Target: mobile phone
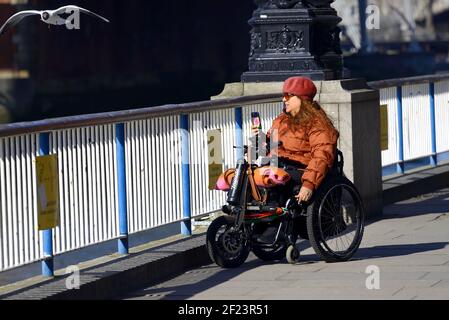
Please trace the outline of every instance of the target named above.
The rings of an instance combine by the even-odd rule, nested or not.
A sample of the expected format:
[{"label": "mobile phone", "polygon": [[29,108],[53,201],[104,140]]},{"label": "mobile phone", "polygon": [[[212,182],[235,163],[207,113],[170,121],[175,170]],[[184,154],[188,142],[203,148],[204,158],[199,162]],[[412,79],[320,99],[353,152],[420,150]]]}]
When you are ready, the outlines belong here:
[{"label": "mobile phone", "polygon": [[262,125],[259,112],[253,112],[251,113],[252,125],[255,127],[259,127],[257,128],[262,129]]},{"label": "mobile phone", "polygon": [[[251,115],[252,125],[260,130],[262,130],[262,126],[259,112],[252,112]],[[256,137],[255,146],[255,160],[257,160],[259,156],[259,137]]]}]

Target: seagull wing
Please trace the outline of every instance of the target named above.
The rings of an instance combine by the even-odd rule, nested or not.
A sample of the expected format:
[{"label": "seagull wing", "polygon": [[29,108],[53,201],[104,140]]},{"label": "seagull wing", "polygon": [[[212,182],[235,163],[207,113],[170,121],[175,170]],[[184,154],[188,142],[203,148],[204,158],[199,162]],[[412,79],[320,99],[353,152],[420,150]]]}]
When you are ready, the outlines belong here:
[{"label": "seagull wing", "polygon": [[15,14],[8,19],[1,28],[0,31],[0,35],[4,34],[8,29],[16,25],[17,24],[26,17],[34,15],[41,15],[40,11],[33,10],[30,10],[26,11],[22,11]]},{"label": "seagull wing", "polygon": [[59,8],[52,13],[59,15],[63,13],[67,13],[69,11],[75,11],[77,10],[84,13],[102,20],[103,21],[108,23],[111,22],[107,19],[95,13],[83,8],[73,5],[70,5]]}]

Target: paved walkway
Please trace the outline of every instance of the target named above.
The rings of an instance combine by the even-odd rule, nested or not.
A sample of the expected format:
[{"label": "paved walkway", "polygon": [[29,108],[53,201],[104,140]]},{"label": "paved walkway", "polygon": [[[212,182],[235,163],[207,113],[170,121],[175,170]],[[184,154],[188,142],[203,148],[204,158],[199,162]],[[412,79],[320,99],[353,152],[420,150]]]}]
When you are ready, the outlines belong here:
[{"label": "paved walkway", "polygon": [[[385,208],[383,220],[375,222],[367,226],[364,239],[360,249],[352,261],[344,263],[328,264],[320,261],[306,241],[301,243],[302,252],[301,262],[295,265],[289,265],[284,261],[277,263],[265,263],[257,259],[252,254],[242,268],[234,270],[223,270],[212,264],[189,271],[169,281],[129,294],[121,299],[145,299],[150,300],[173,299],[179,300],[188,299],[252,300],[333,299],[449,299],[449,189],[446,189],[395,204]],[[370,274],[366,273],[368,266],[377,266],[380,272],[380,289],[368,290],[366,284]]]}]

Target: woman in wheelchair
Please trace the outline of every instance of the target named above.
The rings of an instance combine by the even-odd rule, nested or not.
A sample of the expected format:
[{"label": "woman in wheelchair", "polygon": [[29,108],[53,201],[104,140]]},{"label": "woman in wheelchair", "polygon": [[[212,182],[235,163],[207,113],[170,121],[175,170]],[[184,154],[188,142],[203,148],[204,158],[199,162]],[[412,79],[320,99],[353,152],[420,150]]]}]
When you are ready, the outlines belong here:
[{"label": "woman in wheelchair", "polygon": [[[285,106],[282,114],[275,119],[271,128],[264,139],[264,135],[257,126],[252,127],[253,134],[265,140],[267,146],[272,145],[277,146],[269,152],[270,163],[284,169],[290,176],[290,181],[285,185],[270,190],[269,196],[272,201],[276,200],[281,206],[285,206],[288,200],[295,196],[297,203],[306,203],[310,201],[313,194],[318,188],[329,171],[333,166],[336,157],[337,145],[339,134],[326,114],[319,104],[313,100],[317,93],[317,88],[310,79],[302,77],[296,77],[285,80],[283,91],[284,95],[283,100]],[[267,228],[258,239],[263,242],[273,241],[276,231],[276,226]],[[302,230],[303,238],[305,232]]]},{"label": "woman in wheelchair", "polygon": [[[283,113],[274,120],[272,127],[266,135],[267,145],[274,145],[278,147],[270,151],[269,158],[278,160],[278,166],[288,172],[291,177],[290,182],[282,188],[283,201],[288,199],[296,189],[300,190],[294,195],[299,202],[308,202],[323,180],[327,173],[333,166],[336,155],[339,134],[326,114],[319,104],[313,100],[317,92],[317,88],[309,78],[295,77],[285,81],[283,90],[284,94],[283,101],[285,105]],[[252,130],[255,135],[264,136],[257,127],[253,127]]]},{"label": "woman in wheelchair", "polygon": [[[207,235],[207,247],[210,257],[220,266],[230,268],[237,267],[243,263],[251,250],[261,259],[266,261],[279,260],[285,257],[293,264],[300,256],[295,244],[299,237],[308,240],[318,256],[327,262],[347,261],[354,255],[361,242],[364,226],[364,213],[362,201],[354,185],[343,175],[343,156],[337,149],[339,134],[322,108],[314,99],[318,90],[310,79],[302,77],[293,77],[285,81],[283,89],[284,111],[273,122],[272,126],[265,136],[256,126],[251,131],[270,147],[268,157],[271,167],[278,167],[288,174],[289,179],[282,179],[279,186],[266,188],[265,201],[250,201],[245,191],[251,183],[252,193],[258,194],[253,184],[258,171],[251,162],[242,161],[241,168],[250,168],[234,172],[236,178],[228,177],[227,185],[232,187],[228,197],[227,216],[222,216],[211,223]],[[242,201],[229,201],[232,189],[243,183]],[[277,212],[271,215],[262,211],[271,206]],[[264,203],[259,212],[253,203]],[[256,208],[256,214],[252,214],[251,207]]]}]

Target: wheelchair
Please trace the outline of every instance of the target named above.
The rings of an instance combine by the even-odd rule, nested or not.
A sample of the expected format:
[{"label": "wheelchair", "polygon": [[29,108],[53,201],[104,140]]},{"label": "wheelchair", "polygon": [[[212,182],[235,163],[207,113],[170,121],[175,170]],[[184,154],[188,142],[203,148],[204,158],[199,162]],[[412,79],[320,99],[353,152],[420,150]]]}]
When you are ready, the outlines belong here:
[{"label": "wheelchair", "polygon": [[[210,224],[206,237],[207,241],[206,245],[210,258],[219,266],[225,268],[236,268],[242,265],[247,259],[251,251],[260,259],[266,261],[278,261],[286,258],[289,263],[297,263],[300,257],[300,253],[296,246],[298,239],[307,239],[318,256],[327,263],[342,262],[350,260],[359,248],[363,236],[365,221],[365,215],[362,200],[354,184],[343,173],[344,162],[343,155],[338,149],[334,165],[308,203],[298,203],[293,196],[283,205],[261,200],[260,194],[269,194],[269,190],[263,190],[259,187],[255,188],[251,178],[251,173],[257,166],[252,164],[245,159],[239,161],[231,188],[228,193],[227,205],[222,208],[224,215],[219,217]],[[245,145],[245,156],[249,148]]]}]

